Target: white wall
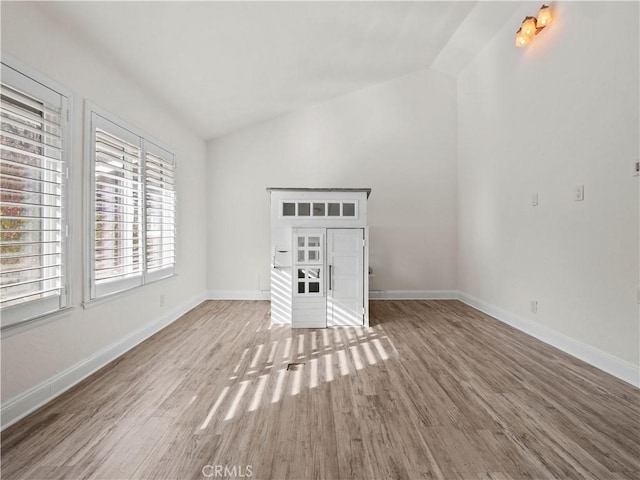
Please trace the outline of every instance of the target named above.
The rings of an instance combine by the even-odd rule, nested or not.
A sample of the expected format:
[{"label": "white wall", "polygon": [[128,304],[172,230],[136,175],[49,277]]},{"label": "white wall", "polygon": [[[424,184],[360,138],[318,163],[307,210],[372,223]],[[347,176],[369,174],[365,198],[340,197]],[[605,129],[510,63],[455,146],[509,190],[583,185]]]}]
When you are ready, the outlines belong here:
[{"label": "white wall", "polygon": [[[639,323],[638,298],[639,266],[639,178],[632,176],[633,162],[639,158],[638,2],[569,2],[556,4],[557,20],[524,49],[514,48],[514,33],[525,14],[534,15],[540,3],[525,5],[458,77],[459,259],[458,282],[459,290],[541,327],[545,327],[637,367],[639,360]],[[584,183],[585,201],[573,201],[573,187]],[[530,206],[532,192],[539,192],[539,207]],[[538,314],[530,312],[531,299],[538,299]]]},{"label": "white wall", "polygon": [[[206,267],[203,258],[206,254],[205,199],[205,143],[183,127],[141,88],[116,69],[109,58],[101,57],[100,52],[71,37],[62,25],[45,16],[36,5],[17,2],[2,2],[2,51],[75,92],[74,139],[72,147],[72,193],[70,213],[73,270],[72,275],[72,302],[74,310],[49,323],[2,339],[2,384],[3,424],[5,402],[76,365],[168,313],[195,301],[205,293]],[[82,274],[83,220],[83,112],[85,98],[116,116],[174,148],[178,165],[178,276],[149,285],[86,310],[81,307],[84,278]],[[165,295],[165,305],[161,309],[159,299],[161,294]]]},{"label": "white wall", "polygon": [[456,93],[454,80],[442,74],[424,71],[356,92],[325,103],[264,122],[210,142],[208,146],[209,224],[208,287],[210,291],[245,292],[269,289],[270,240],[268,187],[369,187],[373,189],[369,202],[370,263],[375,275],[371,280],[370,290],[454,290],[456,282]]}]

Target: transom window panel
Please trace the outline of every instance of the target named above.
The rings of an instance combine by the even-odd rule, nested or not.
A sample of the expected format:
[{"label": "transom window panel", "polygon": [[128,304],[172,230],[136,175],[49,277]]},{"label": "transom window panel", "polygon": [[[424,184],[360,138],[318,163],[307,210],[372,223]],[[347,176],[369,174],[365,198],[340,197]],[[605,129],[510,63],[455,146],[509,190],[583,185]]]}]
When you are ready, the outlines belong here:
[{"label": "transom window panel", "polygon": [[2,81],[0,85],[0,214],[0,304],[3,327],[62,309],[68,305],[67,290],[67,255],[66,208],[67,154],[66,150],[67,100],[64,96],[2,63]]},{"label": "transom window panel", "polygon": [[141,285],[173,274],[176,256],[175,246],[176,230],[175,158],[171,152],[145,139],[140,133],[107,115],[91,110],[90,115],[92,184],[91,225],[91,264],[89,294],[88,301]]},{"label": "transom window panel", "polygon": [[280,211],[281,217],[299,217],[322,218],[330,217],[343,218],[353,218],[357,217],[357,203],[352,201],[342,202],[330,202],[319,200],[312,201],[288,201],[282,202]]}]

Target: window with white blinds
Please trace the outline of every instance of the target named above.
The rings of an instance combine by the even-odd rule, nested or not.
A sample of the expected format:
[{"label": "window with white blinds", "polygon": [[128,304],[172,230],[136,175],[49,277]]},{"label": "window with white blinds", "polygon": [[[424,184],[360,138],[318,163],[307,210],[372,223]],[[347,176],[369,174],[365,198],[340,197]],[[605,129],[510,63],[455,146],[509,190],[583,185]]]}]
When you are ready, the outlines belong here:
[{"label": "window with white blinds", "polygon": [[28,77],[7,65],[2,64],[2,80],[0,84],[0,269],[0,305],[3,327],[14,324],[65,308],[68,304],[67,269],[66,189],[68,170],[66,129],[67,115],[67,97]]},{"label": "window with white blinds", "polygon": [[175,210],[176,203],[175,194],[175,172],[174,155],[157,146],[145,140],[145,184],[146,232],[146,259],[147,275],[149,279],[159,278],[173,272],[173,268],[175,264]]},{"label": "window with white blinds", "polygon": [[174,156],[169,151],[150,142],[132,128],[105,115],[92,110],[90,115],[92,190],[91,212],[90,265],[89,300],[126,290],[173,274],[175,262],[175,175]]},{"label": "window with white blinds", "polygon": [[142,201],[142,151],[140,139],[126,130],[99,116],[93,118],[94,172],[94,195],[93,199],[94,213],[94,229],[92,255],[93,270],[92,281],[93,296],[97,297],[142,284],[143,263],[142,258]]}]

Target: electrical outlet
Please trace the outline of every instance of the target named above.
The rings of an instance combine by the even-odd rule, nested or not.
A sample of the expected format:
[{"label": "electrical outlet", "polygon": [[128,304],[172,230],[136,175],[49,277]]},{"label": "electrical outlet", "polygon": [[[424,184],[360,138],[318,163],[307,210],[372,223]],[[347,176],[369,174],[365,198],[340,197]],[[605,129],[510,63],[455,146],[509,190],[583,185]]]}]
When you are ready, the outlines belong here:
[{"label": "electrical outlet", "polygon": [[537,192],[533,192],[531,196],[531,206],[538,206],[538,194]]},{"label": "electrical outlet", "polygon": [[165,297],[163,293],[161,296],[160,294],[160,307],[163,307],[165,302]]},{"label": "electrical outlet", "polygon": [[584,199],[584,185],[579,185],[575,187],[574,192],[574,200],[577,201],[583,201]]},{"label": "electrical outlet", "polygon": [[530,306],[531,312],[535,314],[537,314],[538,308],[538,301],[536,300],[532,300]]}]

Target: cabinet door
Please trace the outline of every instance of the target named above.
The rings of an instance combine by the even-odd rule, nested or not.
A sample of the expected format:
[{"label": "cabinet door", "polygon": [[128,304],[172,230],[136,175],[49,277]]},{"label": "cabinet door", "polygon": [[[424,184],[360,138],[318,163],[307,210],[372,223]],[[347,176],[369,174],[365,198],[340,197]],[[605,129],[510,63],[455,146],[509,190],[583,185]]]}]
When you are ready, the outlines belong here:
[{"label": "cabinet door", "polygon": [[360,228],[354,229],[327,229],[327,326],[359,326],[364,324],[364,230]]}]

